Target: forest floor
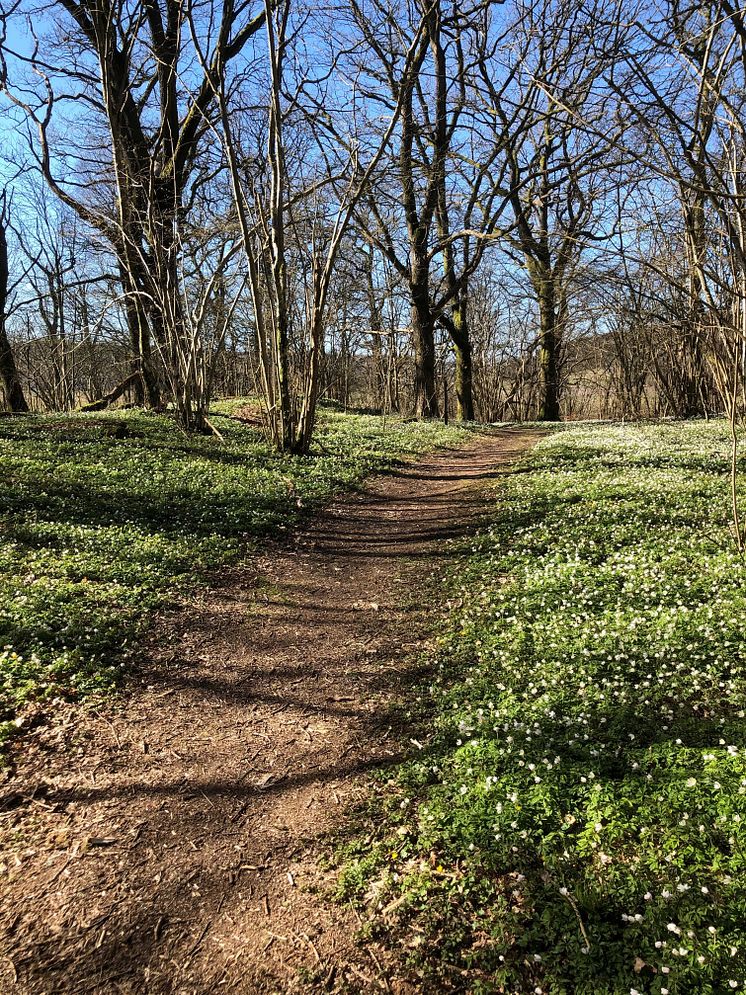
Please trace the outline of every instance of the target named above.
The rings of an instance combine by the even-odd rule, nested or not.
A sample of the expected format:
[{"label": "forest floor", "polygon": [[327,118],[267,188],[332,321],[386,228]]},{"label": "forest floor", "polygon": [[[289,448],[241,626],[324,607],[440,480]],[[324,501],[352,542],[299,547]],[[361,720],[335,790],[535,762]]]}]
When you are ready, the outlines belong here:
[{"label": "forest floor", "polygon": [[368,774],[396,762],[411,749],[406,730],[393,727],[391,707],[422,675],[422,662],[433,628],[431,572],[452,554],[447,540],[468,534],[488,510],[487,488],[538,436],[529,430],[503,430],[369,481],[355,492],[339,498],[281,542],[265,543],[253,560],[222,572],[214,585],[195,594],[179,613],[164,615],[149,668],[142,670],[123,695],[87,709],[61,707],[51,722],[28,733],[0,796],[0,838],[5,866],[0,887],[0,992],[51,995],[98,993],[286,993],[298,991],[402,991],[381,947],[356,940],[362,923],[352,907],[331,902],[334,876],[318,869],[319,839],[344,824],[345,816],[365,795]]}]

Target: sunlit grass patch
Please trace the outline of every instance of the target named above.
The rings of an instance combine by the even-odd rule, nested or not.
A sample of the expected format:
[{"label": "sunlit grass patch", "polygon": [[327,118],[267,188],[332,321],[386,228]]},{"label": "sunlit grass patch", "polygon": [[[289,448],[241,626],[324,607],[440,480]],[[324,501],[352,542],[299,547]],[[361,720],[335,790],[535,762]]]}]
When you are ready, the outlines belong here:
[{"label": "sunlit grass patch", "polygon": [[432,736],[423,752],[400,772],[389,828],[375,833],[360,847],[367,873],[357,881],[355,848],[348,849],[347,892],[366,900],[370,909],[413,960],[415,970],[443,990],[519,993],[718,993],[746,990],[746,588],[746,567],[729,538],[726,431],[720,424],[572,428],[546,438],[497,494],[493,523],[472,544],[452,586],[458,608],[445,625],[434,681],[423,704],[430,709]]}]

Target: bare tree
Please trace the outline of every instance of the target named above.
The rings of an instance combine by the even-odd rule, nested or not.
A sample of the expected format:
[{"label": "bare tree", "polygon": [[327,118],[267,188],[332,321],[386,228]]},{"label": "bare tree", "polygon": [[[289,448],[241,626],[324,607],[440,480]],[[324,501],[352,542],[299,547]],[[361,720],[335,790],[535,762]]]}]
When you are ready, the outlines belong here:
[{"label": "bare tree", "polygon": [[[387,147],[404,107],[404,98],[397,100],[387,128],[371,147],[364,163],[359,140],[340,131],[330,114],[320,115],[313,84],[304,78],[294,80],[294,93],[288,98],[289,81],[286,70],[293,8],[290,0],[273,5],[267,0],[265,11],[266,54],[268,70],[266,180],[259,171],[247,183],[241,166],[242,158],[225,83],[225,73],[219,70],[211,77],[220,109],[221,129],[248,272],[248,278],[258,336],[261,380],[270,437],[279,449],[300,453],[308,452],[315,423],[328,296],[337,259],[354,214]],[[302,234],[295,246],[306,245],[299,268],[304,277],[303,308],[307,336],[298,393],[292,391],[289,325],[291,302],[288,235],[290,231]],[[289,172],[285,130],[298,117],[313,122],[313,168]],[[409,73],[423,44],[418,30],[405,60],[405,73]]]},{"label": "bare tree", "polygon": [[[368,100],[389,109],[396,103],[401,107],[401,120],[386,176],[396,176],[396,194],[385,178],[375,184],[366,200],[366,210],[358,212],[357,223],[372,245],[386,255],[409,289],[410,317],[415,367],[414,378],[415,412],[420,417],[438,416],[435,359],[435,331],[437,318],[432,301],[432,241],[436,231],[436,215],[447,166],[449,146],[464,103],[459,95],[449,109],[446,50],[443,39],[444,17],[441,2],[403,7],[377,0],[366,8],[351,0],[352,19],[365,42],[359,83]],[[410,61],[404,58],[417,21],[423,22],[425,29]]]},{"label": "bare tree", "polygon": [[560,363],[563,332],[567,322],[570,283],[582,252],[590,245],[606,241],[609,227],[602,220],[612,180],[608,141],[599,134],[615,127],[608,114],[608,101],[600,86],[602,72],[615,52],[617,21],[604,10],[604,1],[580,7],[565,0],[548,0],[528,5],[519,0],[513,5],[511,25],[502,43],[487,48],[479,64],[481,90],[501,138],[502,152],[507,164],[506,191],[514,223],[501,236],[502,247],[526,271],[538,310],[538,418],[553,422],[560,417]]},{"label": "bare tree", "polygon": [[688,322],[696,366],[700,367],[703,350],[731,421],[731,490],[734,534],[739,549],[745,548],[736,488],[736,473],[739,441],[737,428],[746,411],[746,189],[742,164],[746,148],[746,27],[741,10],[722,0],[685,4],[677,0],[668,0],[654,17],[636,20],[636,35],[626,54],[627,76],[611,80],[637,127],[655,139],[659,157],[652,167],[679,190],[686,240]]},{"label": "bare tree", "polygon": [[[157,348],[167,365],[181,423],[188,429],[203,429],[206,403],[199,385],[203,378],[198,351],[189,340],[194,325],[185,310],[180,262],[187,237],[186,218],[200,189],[213,175],[202,154],[210,114],[214,106],[214,74],[236,58],[264,23],[264,9],[253,15],[249,5],[229,2],[200,11],[199,28],[203,58],[202,78],[195,78],[186,0],[140,0],[126,7],[113,0],[59,0],[54,6],[68,18],[67,31],[75,36],[74,56],[65,64],[51,65],[52,53],[37,42],[31,56],[2,47],[2,84],[5,92],[36,127],[38,164],[52,191],[110,243],[119,263],[136,371],[142,379],[149,402],[157,406],[160,393],[152,351]],[[90,129],[106,140],[106,175],[95,196],[81,197],[75,179],[60,175],[61,149],[54,127],[60,103],[72,100],[91,115]],[[30,66],[40,83],[36,91],[9,83],[8,59]],[[61,95],[54,88],[65,78],[69,85]]]}]

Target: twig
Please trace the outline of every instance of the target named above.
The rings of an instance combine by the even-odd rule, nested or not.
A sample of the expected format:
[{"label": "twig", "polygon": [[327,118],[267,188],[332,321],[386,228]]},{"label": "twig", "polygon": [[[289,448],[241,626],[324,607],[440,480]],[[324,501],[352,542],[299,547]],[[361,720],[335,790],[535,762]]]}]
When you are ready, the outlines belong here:
[{"label": "twig", "polygon": [[204,423],[211,431],[221,442],[225,442],[225,439],[223,435],[207,417],[204,417]]},{"label": "twig", "polygon": [[576,916],[581,932],[586,944],[586,946],[590,951],[591,943],[585,928],[577,906],[571,895],[568,893],[563,895],[563,896],[571,906]]},{"label": "twig", "polygon": [[13,977],[13,983],[18,985],[18,972],[15,964],[11,957],[7,955],[4,955],[11,968]]},{"label": "twig", "polygon": [[187,955],[185,960],[184,969],[188,966],[195,954],[202,944],[212,924],[212,923],[208,921],[202,930],[197,940]]},{"label": "twig", "polygon": [[306,943],[312,950],[316,958],[317,963],[321,963],[321,957],[314,943],[307,934],[299,934],[293,930],[290,930],[291,934],[298,940]]},{"label": "twig", "polygon": [[379,979],[382,981],[386,991],[391,992],[392,990],[381,963],[370,947],[366,946],[364,948],[369,955],[379,973]]},{"label": "twig", "polygon": [[114,737],[117,747],[117,748],[121,749],[121,742],[114,726],[112,722],[103,715],[97,712],[97,717],[108,725]]}]

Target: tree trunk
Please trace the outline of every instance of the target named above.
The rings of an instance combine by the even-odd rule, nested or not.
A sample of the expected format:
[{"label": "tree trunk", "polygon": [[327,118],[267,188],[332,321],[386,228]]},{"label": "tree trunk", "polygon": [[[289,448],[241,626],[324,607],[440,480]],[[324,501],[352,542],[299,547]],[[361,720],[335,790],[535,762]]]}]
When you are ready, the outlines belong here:
[{"label": "tree trunk", "polygon": [[439,418],[439,410],[436,383],[434,325],[427,286],[423,287],[412,287],[411,321],[415,363],[414,390],[415,413],[417,418]]},{"label": "tree trunk", "polygon": [[457,421],[473,421],[475,418],[473,396],[473,384],[472,351],[468,323],[466,298],[461,294],[453,308],[452,316],[453,324],[451,335],[455,353],[455,371],[456,417]]},{"label": "tree trunk", "polygon": [[386,393],[386,374],[384,369],[382,336],[383,332],[383,321],[376,293],[373,277],[373,254],[372,249],[367,256],[368,262],[366,266],[366,290],[368,302],[371,337],[372,367],[370,380],[372,407],[380,412],[384,410]]},{"label": "tree trunk", "polygon": [[7,335],[5,323],[9,280],[9,269],[6,230],[7,218],[4,201],[0,213],[0,373],[4,386],[8,404],[12,412],[23,413],[29,410],[23,391],[11,347]]},{"label": "tree trunk", "polygon": [[321,359],[324,347],[323,305],[318,289],[315,287],[314,300],[311,319],[311,335],[309,363],[305,387],[303,407],[298,422],[296,437],[293,446],[293,452],[298,455],[305,455],[309,453],[315,424],[319,387],[319,376],[321,365]]},{"label": "tree trunk", "polygon": [[125,297],[125,308],[132,354],[132,372],[139,374],[134,382],[135,400],[138,405],[156,409],[161,404],[160,389],[152,365],[151,337],[148,320],[134,282],[134,274],[130,272],[128,266],[120,260],[119,267],[120,277]]},{"label": "tree trunk", "polygon": [[0,316],[0,372],[5,390],[7,401],[11,411],[17,413],[26,413],[29,409],[23,391],[11,348],[5,329],[4,319]]},{"label": "tree trunk", "polygon": [[81,405],[79,410],[83,412],[92,412],[104,410],[117,400],[131,387],[140,379],[139,373],[135,371],[129,374],[129,376],[109,392],[101,397],[83,405]]},{"label": "tree trunk", "polygon": [[538,300],[540,316],[540,329],[538,359],[538,392],[539,408],[537,417],[539,421],[555,422],[560,420],[558,372],[558,357],[559,343],[554,284],[550,273],[544,272],[541,276],[538,289]]},{"label": "tree trunk", "polygon": [[688,196],[684,190],[682,196],[687,247],[689,278],[689,311],[687,325],[684,330],[682,376],[684,418],[707,414],[705,395],[707,388],[707,375],[705,361],[702,350],[702,337],[706,325],[703,292],[704,287],[703,268],[707,250],[707,241],[705,197],[703,192],[697,191]]}]

